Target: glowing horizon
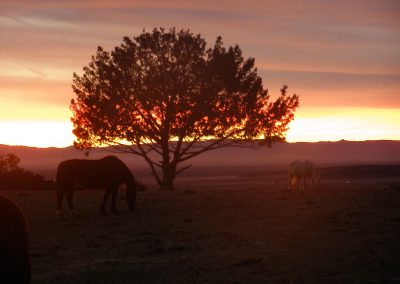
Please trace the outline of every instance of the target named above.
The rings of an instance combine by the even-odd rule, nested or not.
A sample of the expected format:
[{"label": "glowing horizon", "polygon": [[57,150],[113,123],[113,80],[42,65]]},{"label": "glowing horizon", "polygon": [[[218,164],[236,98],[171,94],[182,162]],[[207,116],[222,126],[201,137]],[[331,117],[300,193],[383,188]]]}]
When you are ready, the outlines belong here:
[{"label": "glowing horizon", "polygon": [[286,137],[288,142],[305,142],[336,141],[345,140],[352,141],[379,140],[400,140],[399,122],[400,120],[400,112],[395,109],[352,108],[326,108],[322,110],[317,108],[313,108],[303,111],[300,109],[291,125]]},{"label": "glowing horizon", "polygon": [[72,123],[61,121],[44,121],[37,120],[35,121],[17,120],[15,121],[0,121],[0,133],[7,133],[8,135],[0,137],[0,144],[3,144],[13,146],[23,146],[43,148],[54,147],[61,148],[71,146],[73,143],[74,137],[72,133]]},{"label": "glowing horizon", "polygon": [[[380,140],[400,140],[400,133],[397,122],[400,121],[400,112],[395,109],[339,108],[326,108],[322,110],[319,108],[312,108],[308,109],[299,109],[290,125],[290,128],[286,136],[288,143],[303,142],[338,141],[342,140],[353,141]],[[50,121],[48,120],[10,120],[0,121],[0,133],[8,133],[7,137],[3,135],[0,138],[0,144],[16,146],[24,146],[44,148],[49,147],[56,147],[60,148],[65,147],[72,146],[75,137],[72,133],[73,125],[67,120]]]}]

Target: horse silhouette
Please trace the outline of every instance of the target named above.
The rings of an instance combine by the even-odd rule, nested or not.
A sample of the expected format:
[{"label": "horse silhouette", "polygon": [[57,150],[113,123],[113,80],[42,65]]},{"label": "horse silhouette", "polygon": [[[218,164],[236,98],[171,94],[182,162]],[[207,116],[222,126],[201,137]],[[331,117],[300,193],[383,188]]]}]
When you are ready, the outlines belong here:
[{"label": "horse silhouette", "polygon": [[28,237],[24,215],[17,205],[11,200],[1,195],[0,196],[0,283],[14,284],[23,284],[30,283],[31,275],[31,269],[29,255]]},{"label": "horse silhouette", "polygon": [[294,185],[296,185],[298,190],[299,189],[301,181],[303,181],[303,189],[305,189],[306,185],[306,180],[309,179],[311,180],[313,184],[320,181],[319,171],[315,164],[312,161],[306,160],[302,161],[295,161],[290,164],[288,169],[289,173],[289,189],[292,189]]},{"label": "horse silhouette", "polygon": [[108,156],[97,160],[77,159],[67,160],[60,163],[57,170],[57,208],[56,215],[59,216],[62,214],[62,204],[65,193],[70,215],[73,209],[73,191],[76,186],[82,186],[88,188],[105,188],[105,192],[100,207],[100,213],[106,214],[106,203],[111,193],[112,196],[111,211],[117,214],[116,201],[119,185],[126,184],[127,190],[126,199],[130,210],[134,210],[136,197],[136,182],[133,175],[125,164],[121,160],[114,156]]}]

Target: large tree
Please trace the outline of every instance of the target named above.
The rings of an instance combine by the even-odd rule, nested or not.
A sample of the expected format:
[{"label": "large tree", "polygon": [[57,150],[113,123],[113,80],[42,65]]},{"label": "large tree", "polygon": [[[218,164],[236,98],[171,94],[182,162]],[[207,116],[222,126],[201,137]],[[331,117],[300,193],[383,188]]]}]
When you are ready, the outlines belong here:
[{"label": "large tree", "polygon": [[243,58],[241,49],[236,45],[225,48],[219,36],[212,47],[207,49],[205,40],[199,35],[195,35],[188,30],[177,31],[173,28],[167,31],[161,28],[131,38],[124,37],[122,44],[110,52],[99,47],[81,76],[73,73],[73,88],[76,98],[71,101],[72,119],[76,140],[74,144],[77,148],[88,149],[101,145],[111,146],[115,151],[131,153],[143,157],[147,162],[161,189],[172,190],[175,177],[188,167],[187,160],[209,150],[235,145],[239,142],[256,140],[270,145],[274,142],[284,141],[288,123],[293,119],[295,110],[299,104],[298,95],[287,96],[287,87],[283,86],[280,96],[272,103],[267,90],[263,87],[261,78],[257,73],[253,58]]}]

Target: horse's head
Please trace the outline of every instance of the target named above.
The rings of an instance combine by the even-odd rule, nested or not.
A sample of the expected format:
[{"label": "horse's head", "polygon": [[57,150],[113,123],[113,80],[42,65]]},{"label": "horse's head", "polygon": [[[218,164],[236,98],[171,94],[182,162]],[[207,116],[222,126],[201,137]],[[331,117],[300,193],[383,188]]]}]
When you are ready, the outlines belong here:
[{"label": "horse's head", "polygon": [[147,188],[145,184],[139,181],[134,182],[136,183],[136,190],[139,191],[147,191]]}]

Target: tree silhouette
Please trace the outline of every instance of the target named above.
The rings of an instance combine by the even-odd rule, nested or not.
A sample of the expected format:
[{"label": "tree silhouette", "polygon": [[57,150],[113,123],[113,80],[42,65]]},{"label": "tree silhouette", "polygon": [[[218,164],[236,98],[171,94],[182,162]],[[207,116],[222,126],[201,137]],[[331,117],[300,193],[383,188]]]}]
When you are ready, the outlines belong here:
[{"label": "tree silhouette", "polygon": [[11,190],[19,189],[28,190],[35,190],[42,189],[49,190],[54,188],[54,182],[51,180],[45,180],[43,176],[33,173],[29,171],[25,170],[19,166],[20,158],[14,154],[10,153],[4,154],[0,152],[0,190],[4,189]]},{"label": "tree silhouette", "polygon": [[20,158],[14,154],[10,153],[4,154],[5,153],[0,153],[0,188],[1,190],[8,179],[7,176],[10,172],[14,172],[18,170],[19,166]]},{"label": "tree silhouette", "polygon": [[20,158],[14,154],[10,153],[6,153],[8,154],[0,154],[0,177],[6,173],[9,172],[17,170],[19,167]]},{"label": "tree silhouette", "polygon": [[284,135],[288,124],[293,118],[293,114],[299,103],[297,95],[287,96],[287,85],[282,88],[280,96],[273,102],[269,102],[270,96],[263,86],[254,64],[254,58],[243,58],[241,49],[237,45],[224,48],[221,36],[216,39],[213,47],[206,49],[206,42],[199,34],[195,35],[188,30],[177,31],[173,28],[168,31],[159,28],[132,38],[124,37],[122,44],[110,52],[104,51],[100,46],[88,65],[83,68],[83,76],[73,75],[73,90],[76,96],[71,102],[73,132],[76,137],[75,146],[80,149],[88,149],[101,145],[111,146],[115,151],[131,153],[143,157],[147,162],[161,189],[172,190],[175,177],[190,166],[184,164],[188,160],[204,152],[223,147],[235,145],[236,142],[255,140],[270,145],[275,142],[284,141]]}]

